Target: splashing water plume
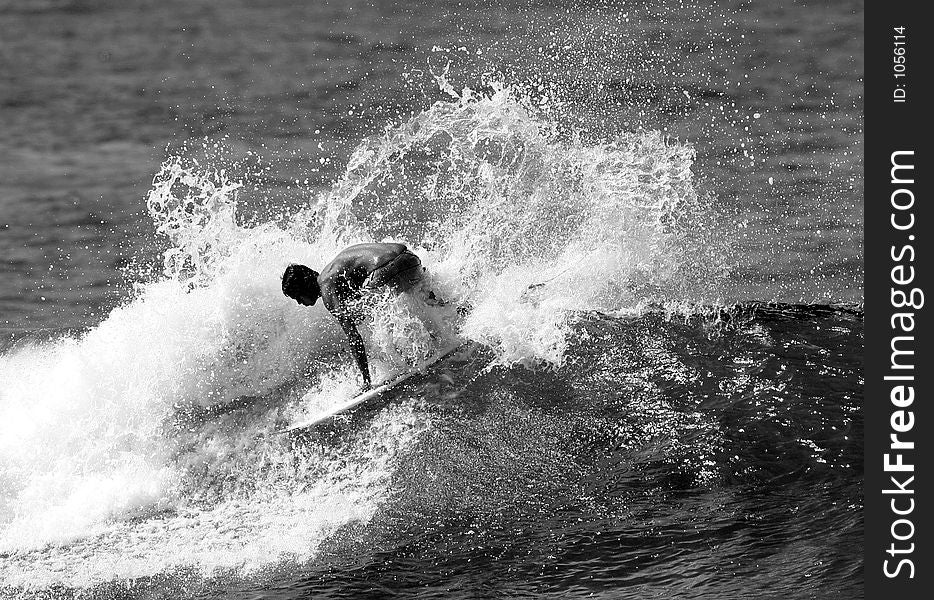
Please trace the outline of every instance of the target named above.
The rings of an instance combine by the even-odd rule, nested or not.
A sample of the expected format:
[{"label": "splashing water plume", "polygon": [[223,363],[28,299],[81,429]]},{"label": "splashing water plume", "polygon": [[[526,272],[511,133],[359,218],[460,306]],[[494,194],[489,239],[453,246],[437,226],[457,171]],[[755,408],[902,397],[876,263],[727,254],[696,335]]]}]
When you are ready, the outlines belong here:
[{"label": "splashing water plume", "polygon": [[[653,132],[629,133],[600,144],[585,144],[577,134],[564,132],[506,86],[492,83],[487,92],[447,90],[451,97],[356,147],[340,180],[284,223],[238,224],[236,183],[223,172],[169,158],[155,178],[146,203],[157,231],[170,241],[160,278],[138,284],[135,295],[92,330],[39,345],[22,345],[0,356],[0,551],[9,557],[0,568],[0,580],[12,585],[83,585],[192,567],[207,573],[311,556],[320,542],[343,525],[368,520],[387,493],[394,462],[429,426],[411,401],[383,409],[366,431],[330,449],[303,450],[265,434],[308,411],[297,399],[310,388],[317,399],[350,394],[352,374],[340,332],[320,305],[308,311],[281,295],[279,277],[287,263],[304,263],[318,268],[345,245],[367,241],[402,241],[423,258],[432,291],[471,312],[460,321],[413,298],[382,298],[366,330],[377,374],[426,354],[432,335],[423,323],[436,316],[447,332],[489,346],[493,363],[563,364],[575,311],[634,311],[651,304],[714,300],[723,268],[722,245],[714,242],[710,199],[697,194],[691,177],[693,150]],[[92,558],[59,560],[90,547]]]},{"label": "splashing water plume", "polygon": [[492,84],[488,95],[466,89],[460,96],[440,81],[455,101],[439,103],[400,126],[362,143],[352,156],[342,179],[322,201],[324,226],[318,239],[334,236],[345,243],[359,239],[399,238],[432,254],[432,269],[446,292],[475,307],[462,332],[497,349],[501,362],[542,360],[560,364],[569,311],[613,311],[638,308],[653,302],[672,303],[714,300],[725,272],[725,247],[713,230],[710,199],[697,195],[691,173],[693,150],[653,132],[623,135],[605,144],[585,145],[577,134],[560,135],[555,124],[535,117],[534,109],[501,84]]}]

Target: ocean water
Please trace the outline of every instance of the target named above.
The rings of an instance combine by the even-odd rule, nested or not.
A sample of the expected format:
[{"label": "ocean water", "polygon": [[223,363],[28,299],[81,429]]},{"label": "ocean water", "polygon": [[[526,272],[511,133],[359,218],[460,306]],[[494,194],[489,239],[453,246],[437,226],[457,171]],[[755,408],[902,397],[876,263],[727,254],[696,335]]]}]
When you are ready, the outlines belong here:
[{"label": "ocean water", "polygon": [[[133,2],[37,0],[0,5],[0,595],[45,598],[240,598],[359,597],[852,598],[862,596],[862,3],[512,2],[491,7],[480,2]],[[278,276],[291,261],[319,266],[350,242],[403,240],[424,259],[431,289],[451,303],[429,307],[417,296],[377,297],[364,330],[376,377],[385,375],[451,339],[465,342],[457,353],[354,416],[302,435],[274,432],[354,393],[357,380],[340,331],[321,306],[302,308],[281,295]]]}]

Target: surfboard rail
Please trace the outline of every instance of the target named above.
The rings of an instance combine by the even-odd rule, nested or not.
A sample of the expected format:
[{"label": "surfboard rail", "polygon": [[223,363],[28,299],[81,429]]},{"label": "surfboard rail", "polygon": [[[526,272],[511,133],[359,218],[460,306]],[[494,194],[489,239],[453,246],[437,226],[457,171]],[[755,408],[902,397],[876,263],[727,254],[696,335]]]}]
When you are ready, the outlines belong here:
[{"label": "surfboard rail", "polygon": [[431,367],[453,353],[466,342],[458,341],[447,346],[412,368],[395,374],[382,382],[377,386],[372,388],[317,414],[313,417],[275,432],[277,434],[289,433],[310,428],[331,418],[337,416],[387,392],[410,378],[425,372]]}]

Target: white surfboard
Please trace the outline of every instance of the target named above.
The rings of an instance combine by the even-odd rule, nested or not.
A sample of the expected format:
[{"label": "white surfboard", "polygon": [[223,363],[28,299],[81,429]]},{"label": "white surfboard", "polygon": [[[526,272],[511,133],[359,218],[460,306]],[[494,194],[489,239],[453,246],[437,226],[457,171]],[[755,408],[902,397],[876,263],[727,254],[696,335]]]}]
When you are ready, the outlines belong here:
[{"label": "white surfboard", "polygon": [[351,409],[381,395],[410,378],[425,372],[428,368],[451,354],[461,346],[464,342],[457,342],[438,352],[409,370],[396,374],[375,387],[348,400],[317,414],[312,418],[278,431],[276,433],[287,433],[311,427]]}]

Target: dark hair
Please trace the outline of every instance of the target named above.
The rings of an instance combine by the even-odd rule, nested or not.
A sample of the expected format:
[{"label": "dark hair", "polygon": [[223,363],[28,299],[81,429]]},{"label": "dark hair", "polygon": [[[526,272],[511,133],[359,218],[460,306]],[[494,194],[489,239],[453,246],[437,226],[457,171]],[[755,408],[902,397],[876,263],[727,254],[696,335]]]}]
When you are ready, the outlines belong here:
[{"label": "dark hair", "polygon": [[318,273],[306,266],[298,264],[290,264],[285,270],[282,276],[282,281],[281,285],[283,294],[291,298],[297,299],[302,295],[309,296],[315,301],[320,295],[320,290],[317,281]]}]

